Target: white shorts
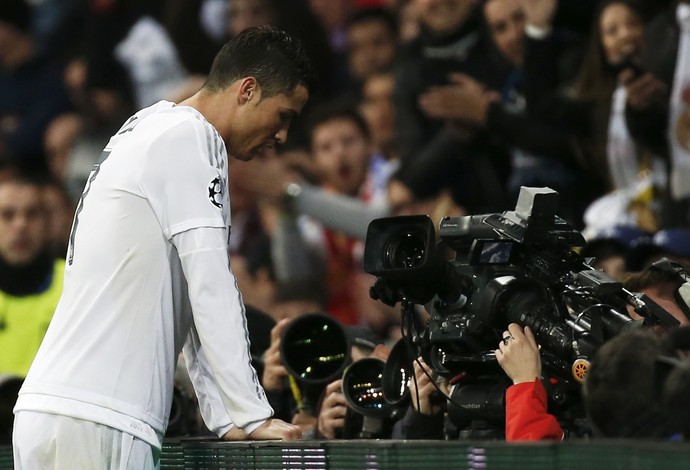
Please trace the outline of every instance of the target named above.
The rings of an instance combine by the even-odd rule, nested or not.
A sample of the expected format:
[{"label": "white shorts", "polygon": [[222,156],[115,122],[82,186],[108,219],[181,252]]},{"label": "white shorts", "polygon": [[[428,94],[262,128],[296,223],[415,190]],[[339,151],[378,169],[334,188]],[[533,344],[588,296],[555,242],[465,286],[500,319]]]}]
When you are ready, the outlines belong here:
[{"label": "white shorts", "polygon": [[28,411],[20,411],[15,415],[13,434],[14,470],[89,470],[98,469],[121,470],[157,470],[159,466],[160,450],[152,448],[149,444],[129,434],[101,424],[60,415]]}]

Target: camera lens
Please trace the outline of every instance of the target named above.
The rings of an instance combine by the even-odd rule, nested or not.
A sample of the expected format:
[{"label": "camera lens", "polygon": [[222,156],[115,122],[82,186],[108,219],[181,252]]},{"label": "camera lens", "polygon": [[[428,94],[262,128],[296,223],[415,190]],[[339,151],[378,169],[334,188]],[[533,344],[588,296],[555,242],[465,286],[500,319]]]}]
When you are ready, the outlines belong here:
[{"label": "camera lens", "polygon": [[346,370],[343,377],[343,391],[349,404],[356,410],[365,415],[374,415],[384,411],[387,405],[383,395],[382,387],[381,387],[383,376],[384,361],[376,358],[364,358],[350,365]]},{"label": "camera lens", "polygon": [[302,381],[313,383],[320,383],[338,376],[349,359],[349,346],[347,337],[342,327],[336,320],[321,314],[307,314],[293,321],[285,331],[281,343],[281,355],[288,371]]},{"label": "camera lens", "polygon": [[385,245],[385,259],[387,264],[387,268],[414,268],[423,264],[426,252],[425,237],[413,231],[406,231],[401,234],[397,234],[391,237]]},{"label": "camera lens", "polygon": [[413,374],[412,361],[405,338],[401,338],[395,344],[391,350],[385,365],[383,375],[382,390],[387,403],[396,405],[401,403],[409,397],[408,386],[411,380]]}]

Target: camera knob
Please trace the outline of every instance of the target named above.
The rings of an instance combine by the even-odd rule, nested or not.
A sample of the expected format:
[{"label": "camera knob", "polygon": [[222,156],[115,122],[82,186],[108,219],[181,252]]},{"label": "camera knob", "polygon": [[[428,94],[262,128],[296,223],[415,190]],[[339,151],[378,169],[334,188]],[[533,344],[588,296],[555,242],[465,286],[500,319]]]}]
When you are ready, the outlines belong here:
[{"label": "camera knob", "polygon": [[571,371],[572,375],[577,382],[582,383],[584,382],[587,372],[590,366],[590,361],[584,358],[577,358],[573,363],[571,367]]}]

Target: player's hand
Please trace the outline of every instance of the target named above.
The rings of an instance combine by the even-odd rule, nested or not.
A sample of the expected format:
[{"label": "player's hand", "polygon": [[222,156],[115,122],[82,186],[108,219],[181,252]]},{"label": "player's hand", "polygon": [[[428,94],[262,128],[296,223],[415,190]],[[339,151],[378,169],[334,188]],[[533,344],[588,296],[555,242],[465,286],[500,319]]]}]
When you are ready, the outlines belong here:
[{"label": "player's hand", "polygon": [[302,430],[297,426],[285,422],[279,419],[271,418],[249,434],[238,428],[234,427],[221,438],[227,441],[252,440],[298,440],[302,438]]},{"label": "player's hand", "polygon": [[287,423],[279,419],[271,418],[259,427],[249,434],[249,439],[254,440],[270,440],[274,439],[281,440],[298,440],[302,438],[302,431],[300,427],[292,424]]},{"label": "player's hand", "polygon": [[517,324],[511,323],[503,334],[503,339],[499,344],[499,348],[495,352],[499,364],[513,382],[515,384],[526,382],[532,382],[541,376],[541,364],[539,347],[533,334],[529,327],[525,327],[524,330]]}]

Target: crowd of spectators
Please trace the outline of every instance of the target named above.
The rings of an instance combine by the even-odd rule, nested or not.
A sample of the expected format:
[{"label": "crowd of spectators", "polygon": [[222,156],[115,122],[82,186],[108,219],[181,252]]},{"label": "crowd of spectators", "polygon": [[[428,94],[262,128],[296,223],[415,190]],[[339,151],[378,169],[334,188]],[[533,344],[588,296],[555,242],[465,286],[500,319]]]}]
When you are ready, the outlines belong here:
[{"label": "crowd of spectators", "polygon": [[[247,27],[272,24],[303,40],[319,71],[321,86],[292,127],[287,144],[247,163],[230,159],[229,178],[232,215],[230,262],[254,325],[252,344],[266,389],[278,414],[290,421],[296,408],[279,351],[281,334],[295,318],[318,311],[330,315],[367,345],[358,354],[383,358],[401,335],[399,310],[369,297],[374,277],[362,271],[361,262],[368,223],[378,217],[427,213],[435,222],[445,217],[513,210],[521,186],[551,187],[560,193],[559,215],[587,237],[582,253],[594,267],[663,303],[666,298],[681,326],[690,323],[687,308],[679,309],[675,283],[639,275],[661,258],[690,263],[690,64],[690,43],[680,18],[690,17],[690,3],[672,0],[4,0],[0,4],[0,374],[25,375],[57,302],[71,221],[90,171],[107,139],[133,112],[161,100],[178,102],[198,91],[221,44]],[[415,397],[391,434],[396,437],[444,438],[443,407],[430,398],[438,389],[421,359],[413,368]],[[324,385],[325,397],[311,417],[298,412],[294,420],[322,439],[342,436],[347,406],[338,378]],[[541,374],[538,364],[514,382],[537,408],[542,406],[530,384]],[[547,416],[545,434],[514,432],[519,416],[508,431],[515,438],[563,438],[561,428]],[[540,353],[529,330],[508,331],[531,360]],[[672,353],[644,336],[654,357]],[[603,388],[608,380],[595,366],[593,373]],[[597,398],[594,381],[588,389],[588,399]],[[596,422],[605,435],[619,432]],[[603,358],[616,356],[609,348],[602,351]],[[611,418],[610,426],[628,426]]]}]

